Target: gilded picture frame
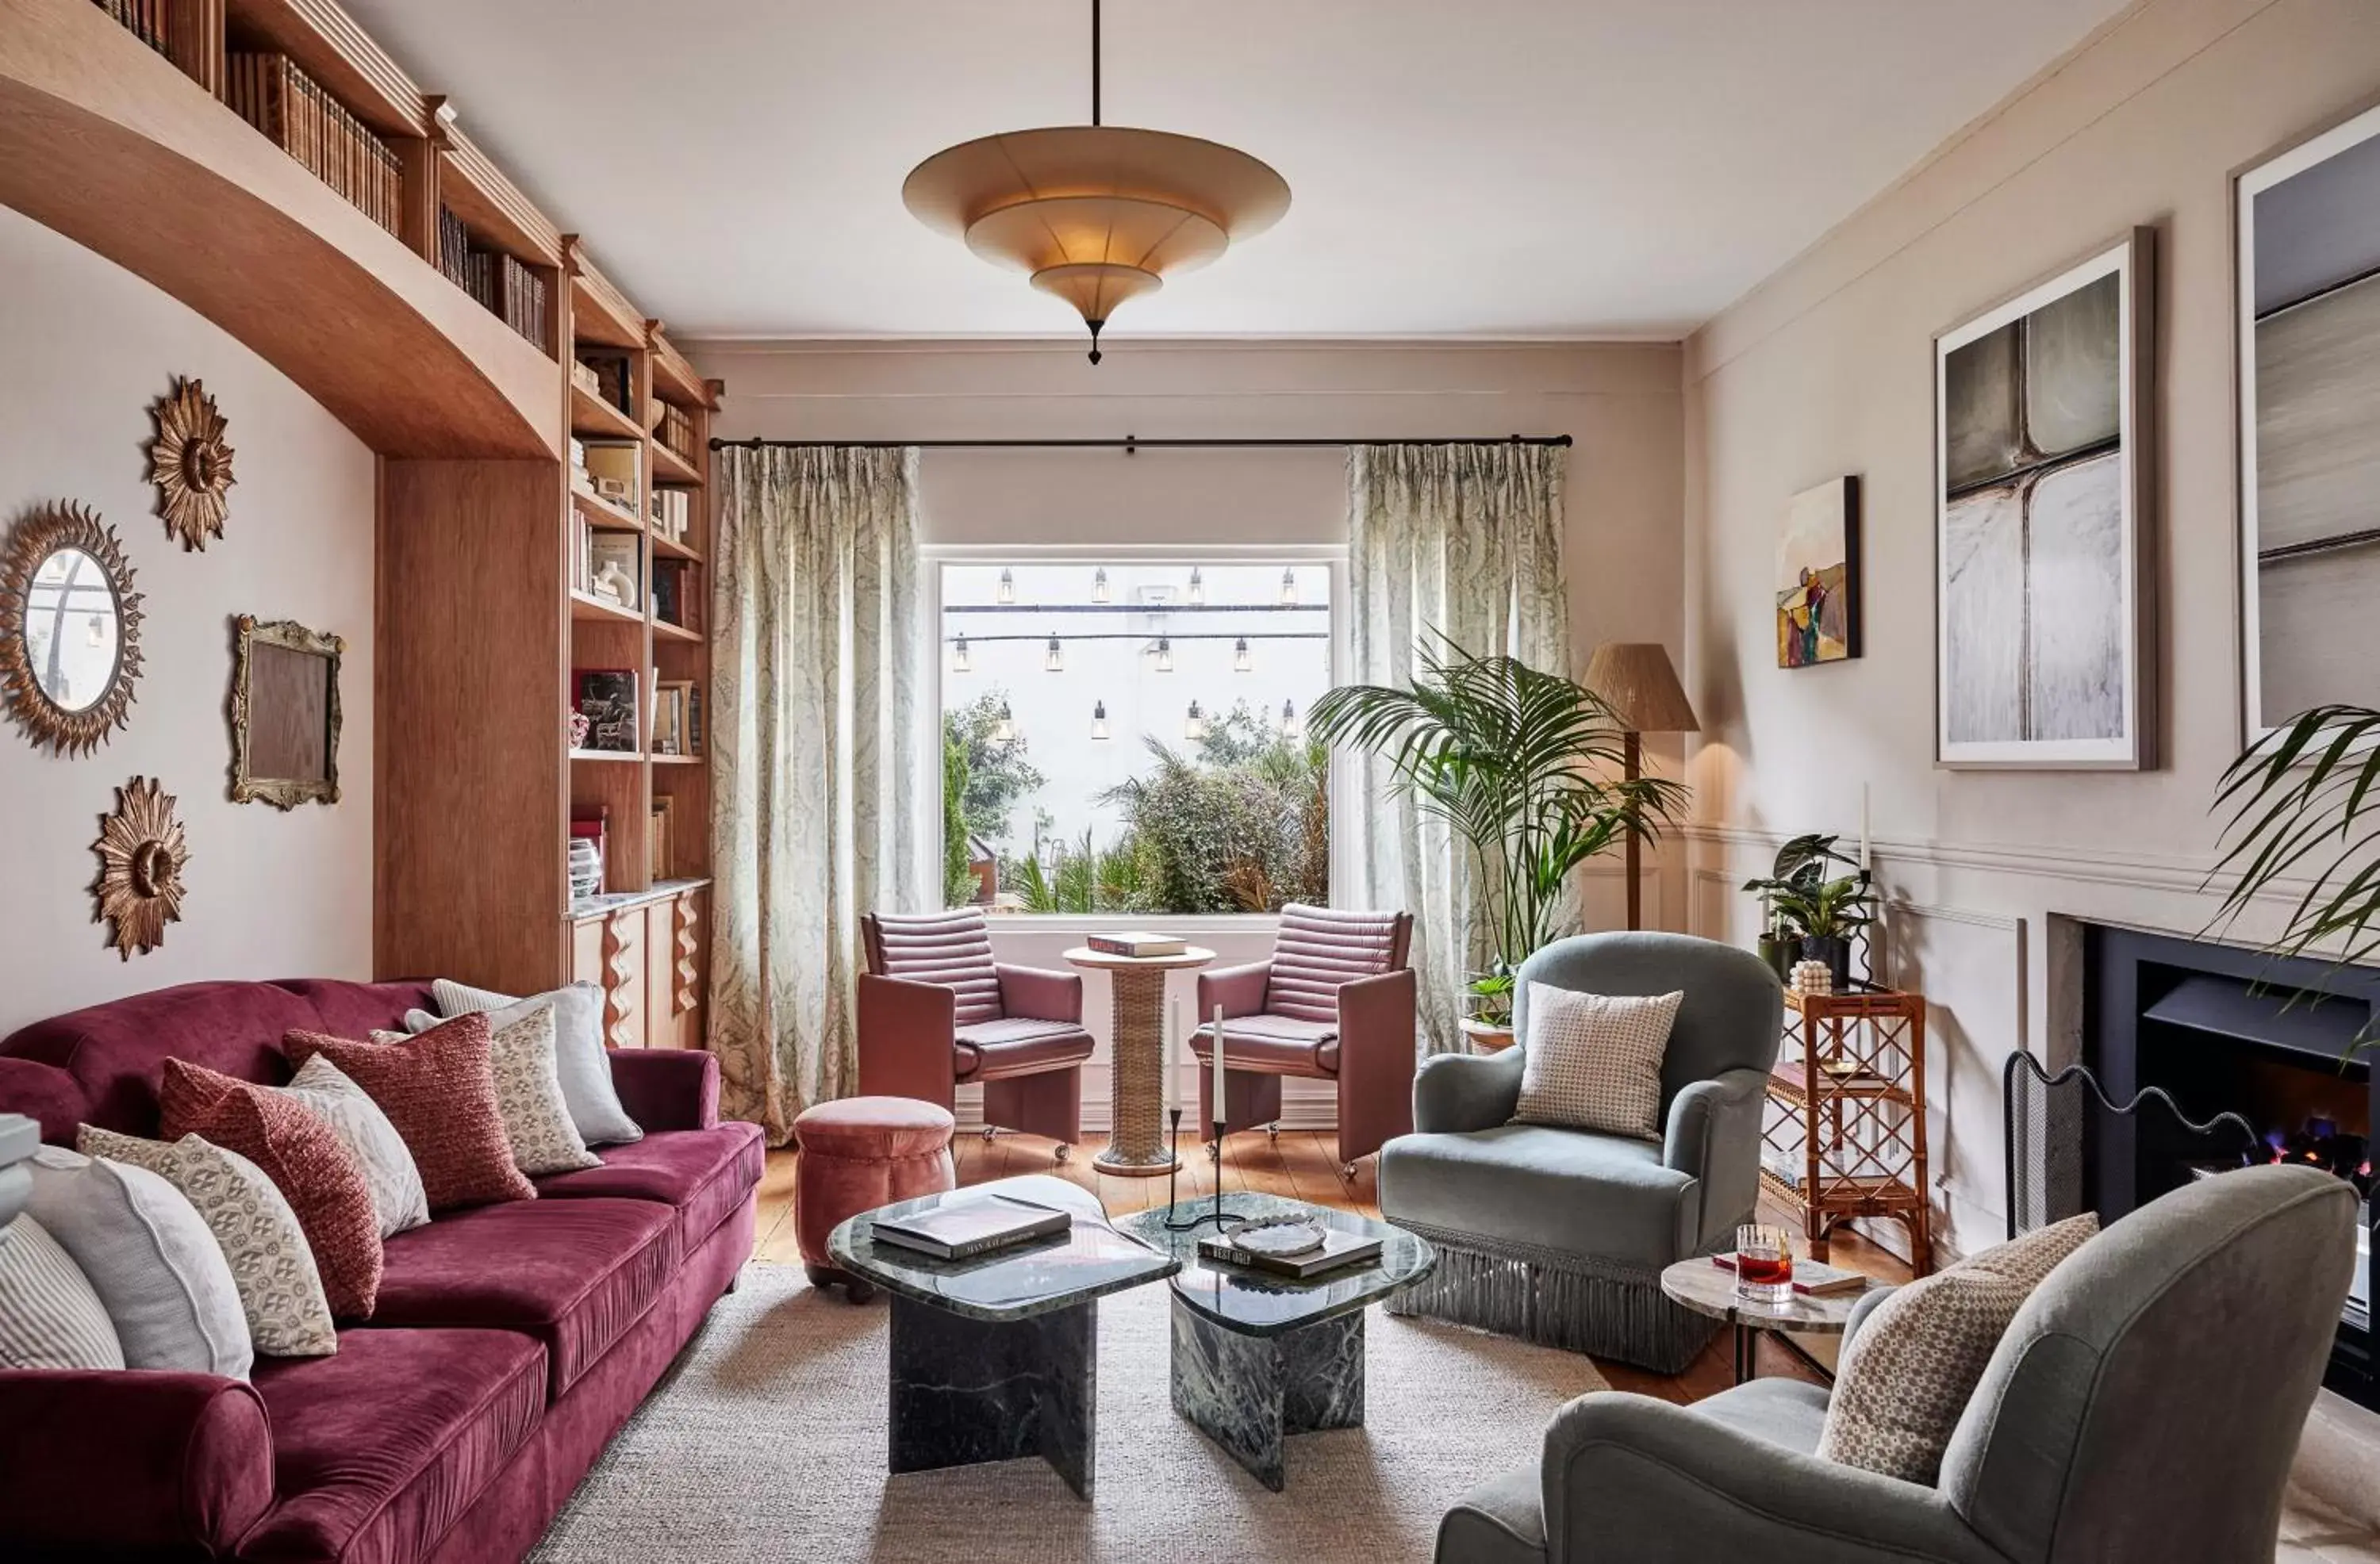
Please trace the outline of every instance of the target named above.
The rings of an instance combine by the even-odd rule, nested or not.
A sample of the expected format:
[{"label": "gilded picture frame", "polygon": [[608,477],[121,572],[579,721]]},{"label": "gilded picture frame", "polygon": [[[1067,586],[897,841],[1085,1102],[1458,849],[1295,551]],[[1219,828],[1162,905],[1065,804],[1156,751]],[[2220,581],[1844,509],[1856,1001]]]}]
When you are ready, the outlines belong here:
[{"label": "gilded picture frame", "polygon": [[261,802],[285,811],[308,801],[334,806],[341,798],[336,758],[342,720],[339,688],[345,642],[339,636],[314,631],[294,621],[263,621],[243,614],[234,621],[234,664],[228,711],[232,741],[229,796],[236,803]]}]

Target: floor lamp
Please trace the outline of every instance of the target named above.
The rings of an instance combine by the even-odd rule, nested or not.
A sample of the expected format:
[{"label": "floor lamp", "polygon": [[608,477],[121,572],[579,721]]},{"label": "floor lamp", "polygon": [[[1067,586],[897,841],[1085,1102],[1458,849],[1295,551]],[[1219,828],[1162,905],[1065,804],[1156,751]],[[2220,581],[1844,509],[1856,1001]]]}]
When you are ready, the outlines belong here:
[{"label": "floor lamp", "polygon": [[[1660,644],[1608,642],[1598,645],[1589,661],[1585,684],[1610,706],[1624,728],[1623,764],[1625,780],[1634,782],[1641,776],[1642,734],[1699,732],[1699,723],[1666,651]],[[1633,830],[1626,835],[1625,856],[1627,928],[1641,928],[1640,840]]]}]

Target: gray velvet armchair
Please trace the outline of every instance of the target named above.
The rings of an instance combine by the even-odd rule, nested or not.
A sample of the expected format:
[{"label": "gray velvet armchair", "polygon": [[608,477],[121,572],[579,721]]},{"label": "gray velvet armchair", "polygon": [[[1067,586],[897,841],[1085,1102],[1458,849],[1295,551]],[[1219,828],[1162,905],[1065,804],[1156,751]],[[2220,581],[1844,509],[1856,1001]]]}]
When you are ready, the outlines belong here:
[{"label": "gray velvet armchair", "polygon": [[[1774,973],[1749,952],[1672,933],[1604,933],[1559,940],[1531,956],[1518,972],[1515,1046],[1494,1057],[1442,1056],[1426,1061],[1415,1082],[1415,1133],[1390,1141],[1379,1155],[1379,1202],[1387,1220],[1427,1236],[1441,1251],[1433,1278],[1388,1306],[1676,1373],[1709,1341],[1718,1323],[1673,1305],[1659,1292],[1658,1273],[1674,1261],[1727,1247],[1755,1206],[1764,1085],[1779,1050],[1783,999]],[[1509,1121],[1517,1105],[1527,1033],[1530,984],[1610,995],[1684,994],[1663,1061],[1659,1143]]]},{"label": "gray velvet armchair", "polygon": [[[2045,1279],[2004,1335],[1954,1434],[1935,1488],[1818,1459],[1828,1393],[1795,1380],[1756,1380],[1687,1408],[1616,1391],[1584,1396],[1557,1414],[1538,1459],[1475,1490],[1441,1522],[1438,1564],[1645,1564],[1742,1558],[1782,1564],[2271,1564],[2288,1472],[2328,1356],[2355,1256],[2356,1194],[2345,1182],[2309,1167],[2267,1165],[2202,1181],[2142,1207],[2082,1246]],[[1853,1335],[1883,1293],[1854,1311]]]}]

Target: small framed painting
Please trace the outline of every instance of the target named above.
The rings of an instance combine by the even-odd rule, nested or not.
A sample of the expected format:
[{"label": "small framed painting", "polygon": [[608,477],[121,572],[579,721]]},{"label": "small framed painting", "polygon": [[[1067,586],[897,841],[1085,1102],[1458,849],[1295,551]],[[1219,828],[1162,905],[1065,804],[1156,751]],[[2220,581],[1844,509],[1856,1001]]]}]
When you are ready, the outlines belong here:
[{"label": "small framed painting", "polygon": [[2323,705],[2380,706],[2380,109],[2372,109],[2268,157],[2239,175],[2235,182],[2244,717],[2249,741]]},{"label": "small framed painting", "polygon": [[2137,770],[2155,764],[2153,637],[2147,493],[2154,234],[2136,228],[2120,241],[1936,338],[1937,761],[1949,767]]},{"label": "small framed painting", "polygon": [[1858,479],[1847,475],[1798,493],[1788,503],[1779,543],[1776,601],[1779,667],[1796,669],[1861,656],[1858,552]]}]

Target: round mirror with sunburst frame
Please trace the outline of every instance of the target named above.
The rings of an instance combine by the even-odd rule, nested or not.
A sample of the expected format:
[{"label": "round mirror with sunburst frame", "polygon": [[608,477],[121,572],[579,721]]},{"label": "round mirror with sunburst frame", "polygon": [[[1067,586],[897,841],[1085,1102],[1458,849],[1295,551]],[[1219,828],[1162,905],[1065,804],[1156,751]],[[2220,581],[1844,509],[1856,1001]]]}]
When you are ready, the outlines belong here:
[{"label": "round mirror with sunburst frame", "polygon": [[140,596],[131,589],[133,576],[115,533],[90,510],[68,502],[37,510],[17,524],[0,548],[0,691],[15,719],[33,741],[69,757],[91,752],[126,721],[140,669]]}]

